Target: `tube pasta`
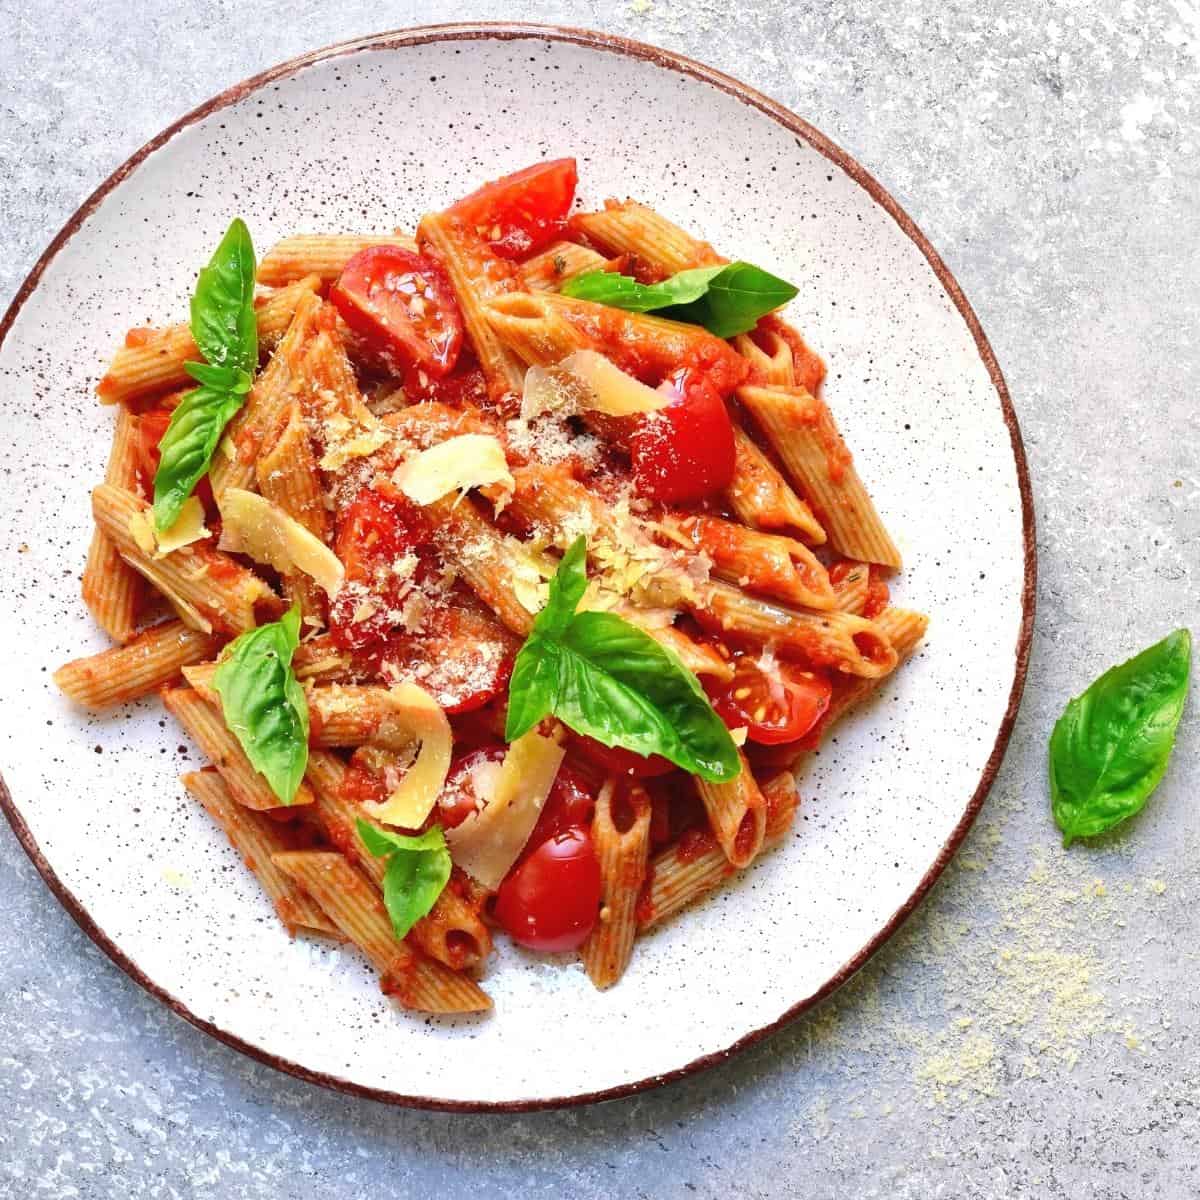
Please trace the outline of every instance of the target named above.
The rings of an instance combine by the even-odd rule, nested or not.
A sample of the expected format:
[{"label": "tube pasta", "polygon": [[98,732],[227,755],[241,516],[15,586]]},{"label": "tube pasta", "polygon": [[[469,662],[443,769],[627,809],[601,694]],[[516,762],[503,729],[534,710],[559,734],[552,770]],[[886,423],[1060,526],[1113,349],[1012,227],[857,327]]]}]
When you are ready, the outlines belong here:
[{"label": "tube pasta", "polygon": [[792,350],[787,341],[775,330],[756,330],[752,333],[738,335],[733,339],[736,350],[751,363],[755,377],[766,385],[790,387],[795,383]]},{"label": "tube pasta", "polygon": [[866,603],[870,584],[870,566],[865,563],[854,563],[846,574],[832,584],[835,597],[835,606],[839,611],[857,614],[861,614]]},{"label": "tube pasta", "polygon": [[[253,768],[234,735],[226,727],[218,705],[213,704],[197,691],[187,688],[167,688],[161,694],[164,705],[177,719],[217,769],[234,799],[243,806],[258,811],[288,807],[281,802],[261,775]],[[312,804],[312,792],[305,783],[301,783],[291,807]]]},{"label": "tube pasta", "polygon": [[716,265],[726,261],[709,244],[694,237],[648,206],[630,200],[623,203],[609,203],[602,211],[577,214],[573,219],[574,225],[592,242],[613,254],[631,254],[659,271],[665,276],[697,267]]},{"label": "tube pasta", "polygon": [[[715,889],[734,876],[736,870],[720,847],[710,840],[705,846],[703,834],[698,842],[676,842],[660,851],[650,862],[645,886],[637,910],[638,933],[643,933]],[[766,814],[762,849],[767,850],[778,846],[791,828],[799,799],[794,779],[788,770],[774,776],[762,785]]]},{"label": "tube pasta", "polygon": [[765,833],[765,807],[762,795],[744,755],[739,751],[742,770],[739,775],[729,782],[711,782],[696,776],[696,787],[704,806],[714,835],[724,854],[735,867],[742,867],[751,862],[761,849]]},{"label": "tube pasta", "polygon": [[318,276],[323,286],[336,281],[349,260],[362,250],[379,245],[392,245],[415,251],[415,240],[405,235],[395,234],[328,234],[294,235],[280,241],[269,249],[258,266],[257,278],[260,284],[272,287],[281,287],[310,276]]},{"label": "tube pasta", "polygon": [[491,1000],[471,979],[432,960],[395,938],[379,892],[340,854],[327,852],[307,851],[276,854],[271,861],[305,889],[343,933],[363,951],[380,974],[383,992],[394,997],[404,1008],[431,1013],[456,1013],[485,1011],[491,1007]]},{"label": "tube pasta", "polygon": [[527,260],[521,265],[521,280],[528,291],[556,291],[568,280],[579,274],[605,268],[607,261],[604,256],[585,246],[567,241],[561,241]]},{"label": "tube pasta", "polygon": [[[112,539],[97,526],[93,531],[81,584],[83,598],[97,624],[117,642],[129,642],[135,634],[137,613],[142,597],[143,584],[137,572],[125,563]],[[133,492],[138,490],[137,459],[137,418],[122,404],[117,410],[112,444],[105,474],[105,483]]]},{"label": "tube pasta", "polygon": [[173,620],[146,630],[126,645],[73,661],[58,669],[52,677],[60,690],[77,704],[95,710],[113,707],[149,694],[178,678],[184,666],[210,658],[219,644],[216,637],[188,628],[181,620]]},{"label": "tube pasta", "polygon": [[124,561],[168,597],[183,622],[206,633],[217,631],[233,634],[245,632],[256,624],[256,608],[277,609],[278,599],[267,584],[236,561],[202,543],[189,544],[158,559],[146,554],[130,532],[130,518],[149,510],[149,505],[129,491],[103,483],[92,492],[93,514],[97,524],[113,542]]},{"label": "tube pasta", "polygon": [[563,316],[547,303],[544,296],[531,293],[512,293],[500,296],[484,305],[482,311],[492,330],[506,349],[527,365],[551,365],[559,362],[577,349],[592,347],[592,340],[572,326]]},{"label": "tube pasta", "polygon": [[[481,968],[491,951],[492,941],[490,933],[480,914],[481,904],[474,902],[465,876],[456,869],[450,881],[428,914],[416,922],[408,936],[424,953],[456,970]],[[377,828],[383,828],[345,796],[346,765],[329,751],[315,750],[310,755],[307,776],[315,797],[315,812],[330,842],[381,889],[386,866],[384,859],[374,857],[366,850],[356,829],[356,821],[363,820]]]},{"label": "tube pasta", "polygon": [[[103,403],[130,403],[159,392],[192,385],[184,367],[186,362],[203,359],[187,325],[182,324],[155,331],[143,345],[119,349],[97,388],[97,394]],[[284,333],[305,296],[311,297],[321,284],[317,276],[309,276],[267,296],[256,312],[260,349],[270,349]]]},{"label": "tube pasta", "polygon": [[624,806],[629,808],[627,827],[618,826],[620,784],[610,777],[598,795],[591,831],[592,840],[600,866],[602,885],[601,908],[597,924],[579,951],[585,970],[595,987],[604,989],[616,983],[624,972],[632,954],[637,922],[637,905],[648,864],[650,821],[650,803],[644,789],[636,785],[630,789]]},{"label": "tube pasta", "polygon": [[724,495],[737,519],[749,527],[769,531],[792,530],[812,544],[821,546],[826,540],[825,531],[808,506],[793,490],[763,451],[736,421],[734,431],[736,461],[734,477]]},{"label": "tube pasta", "polygon": [[492,256],[486,245],[462,220],[447,213],[437,213],[424,216],[418,228],[418,244],[430,247],[445,267],[458,300],[465,327],[494,403],[503,411],[516,411],[521,393],[523,373],[515,356],[505,348],[490,325],[483,307],[486,303],[517,288],[510,266]]},{"label": "tube pasta", "polygon": [[300,929],[341,937],[340,931],[308,894],[272,861],[272,855],[299,849],[299,840],[288,827],[238,804],[217,772],[209,769],[180,776],[184,786],[222,829],[246,865],[255,875],[289,933],[294,936]]},{"label": "tube pasta", "polygon": [[827,405],[803,388],[764,388],[749,386],[738,389],[738,399],[763,431],[799,488],[820,512],[832,547],[845,557],[899,568],[902,560],[859,477]]}]

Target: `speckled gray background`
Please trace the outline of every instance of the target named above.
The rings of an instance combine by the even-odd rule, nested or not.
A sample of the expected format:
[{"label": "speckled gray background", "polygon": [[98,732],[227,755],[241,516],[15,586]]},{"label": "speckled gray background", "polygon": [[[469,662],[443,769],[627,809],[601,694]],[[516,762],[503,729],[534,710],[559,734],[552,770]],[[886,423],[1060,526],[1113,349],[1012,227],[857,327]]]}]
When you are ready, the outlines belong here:
[{"label": "speckled gray background", "polygon": [[1047,1197],[1182,1197],[1200,1194],[1200,1017],[1194,937],[1200,882],[1196,704],[1190,708],[1167,782],[1125,834],[1061,852],[1045,809],[1044,746],[1054,715],[1100,669],[1196,616],[1200,539],[1200,345],[1200,12],[1190,0],[1047,4],[1028,1],[728,5],[702,0],[455,5],[282,0],[0,4],[0,298],[6,302],[44,245],[92,187],[161,127],[217,90],[274,62],[338,39],[441,19],[521,17],[625,33],[694,55],[775,95],[853,153],[891,189],[945,257],[977,309],[1008,378],[1029,450],[1039,521],[1039,623],[1025,704],[993,796],[959,857],[905,931],[853,983],[807,1019],[725,1066],[655,1094],[557,1114],[467,1117],[401,1111],[324,1092],[251,1063],[174,1018],[108,963],[57,905],[6,828],[0,838],[0,1197],[578,1196]]}]

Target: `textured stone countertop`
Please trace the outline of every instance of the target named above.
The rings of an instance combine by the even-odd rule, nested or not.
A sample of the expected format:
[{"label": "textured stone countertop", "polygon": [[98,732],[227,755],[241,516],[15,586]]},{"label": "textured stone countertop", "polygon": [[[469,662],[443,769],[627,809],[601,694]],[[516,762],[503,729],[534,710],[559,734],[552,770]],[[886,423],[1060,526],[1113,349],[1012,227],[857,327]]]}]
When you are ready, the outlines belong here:
[{"label": "textured stone countertop", "polygon": [[[1025,700],[1007,759],[975,830],[922,909],[856,980],[807,1018],[727,1064],[664,1090],[598,1107],[528,1116],[455,1116],[398,1110],[320,1090],[248,1061],[166,1012],[99,953],[54,900],[5,826],[0,841],[0,1197],[111,1197],[618,1196],[869,1197],[1182,1197],[1200,1194],[1200,1006],[1195,945],[1200,897],[1200,704],[1191,703],[1166,783],[1125,833],[1063,852],[1048,814],[1044,762],[1048,730],[1065,700],[1100,671],[1196,616],[1200,562],[1200,68],[1200,14],[1192,0],[1046,3],[1035,0],[721,4],[712,0],[530,1],[519,16],[624,33],[696,56],[774,95],[847,148],[893,191],[955,271],[997,350],[1023,427],[1036,497],[1040,567],[1038,628]],[[218,90],[277,61],[339,39],[404,25],[517,15],[508,5],[282,0],[118,3],[113,0],[0,0],[0,300],[6,303],[37,255],[86,194],[162,126]]]}]

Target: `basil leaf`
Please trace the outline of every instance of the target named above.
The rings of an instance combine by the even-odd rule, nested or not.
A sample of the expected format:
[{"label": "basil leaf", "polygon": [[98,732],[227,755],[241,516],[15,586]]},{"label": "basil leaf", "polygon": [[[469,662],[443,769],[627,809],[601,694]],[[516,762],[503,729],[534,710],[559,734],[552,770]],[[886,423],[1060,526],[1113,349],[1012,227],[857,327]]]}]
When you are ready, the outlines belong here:
[{"label": "basil leaf", "polygon": [[1073,839],[1103,833],[1141,810],[1165,772],[1187,694],[1191,644],[1189,631],[1181,629],[1124,663],[1107,671],[1079,696],[1071,700],[1055,726],[1048,746],[1053,814],[1068,846]]},{"label": "basil leaf", "polygon": [[516,659],[510,684],[506,736],[511,742],[551,713],[577,732],[645,756],[659,754],[689,772],[717,782],[732,780],[741,771],[740,757],[726,727],[714,711],[698,681],[676,656],[642,631],[611,612],[573,613],[586,588],[586,547],[581,537],[570,547],[550,585],[550,597]]},{"label": "basil leaf", "polygon": [[206,472],[228,421],[242,406],[244,399],[241,394],[220,388],[201,386],[186,394],[172,414],[167,429],[159,443],[160,463],[154,479],[154,518],[157,529],[163,533],[174,524],[185,500],[190,496],[197,482]]},{"label": "basil leaf", "polygon": [[300,611],[296,605],[277,622],[260,626],[238,637],[225,649],[211,683],[220,698],[225,724],[238,740],[254,769],[264,776],[273,791],[284,804],[292,804],[307,767],[309,718],[305,695],[290,665],[299,641]]},{"label": "basil leaf", "polygon": [[380,829],[360,819],[356,823],[359,836],[372,856],[388,858],[383,881],[383,895],[396,938],[402,939],[419,919],[430,912],[448,881],[451,873],[451,858],[440,826],[433,826],[420,835],[407,836]]},{"label": "basil leaf", "polygon": [[554,575],[549,582],[547,603],[535,619],[532,627],[531,636],[560,637],[567,626],[587,588],[586,563],[586,539],[580,535],[564,554]]},{"label": "basil leaf", "polygon": [[160,533],[172,527],[184,502],[207,470],[226,424],[241,407],[258,364],[257,318],[254,311],[255,261],[250,235],[244,223],[235,217],[207,267],[201,269],[191,301],[191,333],[206,362],[187,362],[184,369],[202,385],[186,396],[174,413],[160,445],[160,463],[154,479],[154,523]]},{"label": "basil leaf", "polygon": [[561,290],[565,295],[632,311],[660,311],[663,316],[703,326],[718,337],[727,338],[754,328],[759,318],[791,300],[799,292],[796,287],[749,263],[736,262],[726,265],[689,269],[653,285],[643,285],[631,277],[602,271],[586,272],[566,282]]},{"label": "basil leaf", "polygon": [[205,360],[213,366],[225,366],[250,374],[256,369],[258,362],[257,324],[253,304],[256,268],[254,250],[248,229],[240,218],[234,218],[208,265],[200,271],[190,307],[191,333]]}]

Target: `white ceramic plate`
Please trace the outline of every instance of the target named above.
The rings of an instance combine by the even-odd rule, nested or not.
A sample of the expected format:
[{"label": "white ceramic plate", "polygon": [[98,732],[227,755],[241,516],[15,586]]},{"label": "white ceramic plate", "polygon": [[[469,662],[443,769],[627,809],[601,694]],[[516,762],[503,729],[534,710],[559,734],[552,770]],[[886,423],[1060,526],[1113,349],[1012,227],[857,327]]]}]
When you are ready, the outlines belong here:
[{"label": "white ceramic plate", "polygon": [[[773,1029],[845,980],[894,929],[930,886],[972,821],[1001,759],[1023,681],[1032,614],[1033,524],[1019,432],[996,363],[965,298],[920,233],[868,174],[803,121],[748,88],[695,63],[619,39],[563,30],[490,26],[416,30],[331,49],[276,69],[215,99],[164,133],[105,183],[50,246],[0,326],[7,560],[0,582],[0,749],[9,821],[60,900],[119,965],[189,1020],[242,1050],[309,1079],[398,1102],[445,1107],[539,1107],[631,1092],[709,1063]],[[639,944],[627,976],[607,994],[594,992],[578,966],[501,948],[488,973],[495,1013],[468,1019],[418,1019],[392,1008],[355,952],[289,940],[227,843],[175,780],[199,758],[155,702],[100,720],[71,710],[48,680],[59,662],[103,646],[77,594],[89,533],[88,488],[102,477],[112,418],[91,396],[100,370],[128,326],[183,318],[194,275],[235,213],[247,219],[259,248],[292,231],[388,230],[532,160],[577,155],[585,201],[634,194],[733,253],[800,283],[792,314],[831,367],[826,394],[908,564],[895,598],[933,615],[926,650],[804,770],[797,835],[734,885]]]}]

